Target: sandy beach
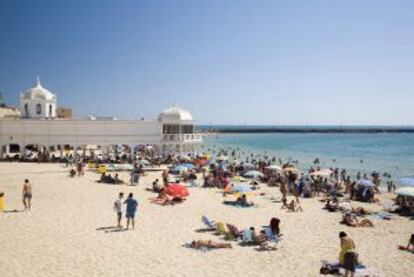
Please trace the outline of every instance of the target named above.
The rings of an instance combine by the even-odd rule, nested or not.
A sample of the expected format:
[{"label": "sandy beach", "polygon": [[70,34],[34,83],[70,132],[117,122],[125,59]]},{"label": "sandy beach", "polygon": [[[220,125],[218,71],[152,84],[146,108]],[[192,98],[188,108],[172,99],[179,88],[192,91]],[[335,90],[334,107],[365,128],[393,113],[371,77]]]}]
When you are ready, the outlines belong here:
[{"label": "sandy beach", "polygon": [[[2,277],[93,276],[287,276],[319,276],[320,260],[337,260],[339,249],[338,233],[345,230],[354,239],[362,262],[370,268],[376,269],[383,276],[411,276],[414,266],[414,254],[397,250],[397,245],[405,245],[414,229],[414,221],[407,218],[395,216],[391,221],[375,220],[375,228],[353,228],[340,225],[341,214],[328,212],[322,209],[323,204],[316,199],[300,199],[304,212],[291,213],[280,209],[281,204],[273,202],[280,197],[279,189],[261,185],[264,196],[257,196],[252,199],[258,207],[242,208],[223,205],[222,191],[218,189],[190,188],[190,195],[184,203],[173,206],[159,206],[148,201],[154,194],[145,190],[155,178],[160,178],[161,172],[149,172],[136,187],[121,185],[106,185],[95,182],[100,177],[97,173],[89,171],[82,177],[71,178],[67,176],[67,170],[62,164],[10,163],[0,163],[0,190],[5,193],[6,212],[0,212],[0,250],[0,271]],[[185,248],[183,244],[199,239],[225,241],[211,232],[195,232],[204,227],[201,221],[201,215],[207,215],[213,219],[235,224],[241,228],[260,227],[268,224],[270,218],[276,216],[281,219],[281,229],[283,240],[276,251],[258,251],[253,247],[242,247],[236,242],[232,242],[233,249],[220,249],[206,252]],[[133,192],[140,204],[135,230],[113,232],[104,228],[116,225],[116,216],[112,206],[120,190],[126,193]],[[9,212],[16,209],[22,211],[21,194],[22,184],[26,177],[33,183],[33,195],[32,210],[23,212]],[[381,210],[381,206],[374,204],[363,204],[373,210]],[[128,173],[120,173],[121,179],[128,180]],[[362,204],[353,202],[354,207]],[[382,195],[383,199],[392,195]]]}]

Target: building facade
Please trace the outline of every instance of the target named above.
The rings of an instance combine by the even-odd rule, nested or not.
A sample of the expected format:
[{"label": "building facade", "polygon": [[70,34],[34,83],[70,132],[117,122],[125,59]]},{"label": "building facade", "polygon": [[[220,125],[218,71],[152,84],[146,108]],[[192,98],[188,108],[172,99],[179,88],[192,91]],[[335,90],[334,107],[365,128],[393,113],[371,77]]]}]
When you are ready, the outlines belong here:
[{"label": "building facade", "polygon": [[66,148],[81,149],[88,145],[98,146],[103,152],[108,151],[111,146],[118,145],[125,145],[132,153],[137,146],[152,146],[156,153],[167,154],[193,152],[198,144],[202,142],[201,135],[195,133],[193,116],[187,111],[176,106],[171,106],[159,114],[157,119],[151,120],[120,120],[108,118],[101,119],[92,117],[87,119],[59,118],[56,115],[57,96],[43,87],[38,80],[35,87],[26,91],[21,97],[22,117],[17,119],[7,118],[0,119],[0,158],[6,158],[16,154],[24,157],[27,147],[35,145],[37,149],[45,150]]},{"label": "building facade", "polygon": [[69,119],[73,118],[73,112],[71,108],[59,107],[56,110],[56,117],[58,118],[65,119]]}]

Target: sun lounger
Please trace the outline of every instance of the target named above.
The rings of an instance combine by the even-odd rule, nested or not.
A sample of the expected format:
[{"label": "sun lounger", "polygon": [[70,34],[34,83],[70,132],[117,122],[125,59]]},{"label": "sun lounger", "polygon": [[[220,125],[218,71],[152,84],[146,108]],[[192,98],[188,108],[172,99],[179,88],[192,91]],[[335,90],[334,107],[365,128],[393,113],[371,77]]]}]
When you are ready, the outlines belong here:
[{"label": "sun lounger", "polygon": [[226,228],[225,224],[222,222],[217,222],[216,225],[216,234],[219,235],[224,235],[226,240],[233,240],[234,238],[234,237]]},{"label": "sun lounger", "polygon": [[378,212],[380,213],[376,213],[372,215],[373,220],[374,219],[381,220],[391,220],[393,215],[388,212]]},{"label": "sun lounger", "polygon": [[241,236],[242,232],[240,232],[236,226],[231,224],[226,224],[226,226],[229,231],[233,237],[233,238],[237,238]]},{"label": "sun lounger", "polygon": [[209,229],[214,230],[216,229],[216,225],[215,221],[211,220],[207,217],[206,216],[202,216],[202,221]]}]

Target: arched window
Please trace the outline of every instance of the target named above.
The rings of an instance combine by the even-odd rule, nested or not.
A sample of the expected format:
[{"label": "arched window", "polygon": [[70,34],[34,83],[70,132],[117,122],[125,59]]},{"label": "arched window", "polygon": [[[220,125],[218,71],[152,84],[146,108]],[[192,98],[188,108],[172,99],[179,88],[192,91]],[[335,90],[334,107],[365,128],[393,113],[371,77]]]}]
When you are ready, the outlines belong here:
[{"label": "arched window", "polygon": [[24,105],[24,109],[25,115],[26,117],[30,117],[29,116],[28,104],[27,103]]},{"label": "arched window", "polygon": [[40,114],[41,116],[42,112],[41,104],[37,104],[36,107],[36,112],[39,116]]}]

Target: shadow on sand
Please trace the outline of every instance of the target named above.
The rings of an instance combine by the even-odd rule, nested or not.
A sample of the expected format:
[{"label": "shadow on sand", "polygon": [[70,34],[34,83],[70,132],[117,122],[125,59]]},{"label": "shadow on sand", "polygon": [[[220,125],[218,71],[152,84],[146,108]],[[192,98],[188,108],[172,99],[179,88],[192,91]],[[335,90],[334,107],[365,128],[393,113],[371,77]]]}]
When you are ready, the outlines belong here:
[{"label": "shadow on sand", "polygon": [[7,213],[20,213],[26,211],[24,209],[20,210],[15,209],[11,210],[5,210],[2,212]]},{"label": "shadow on sand", "polygon": [[200,233],[214,232],[215,230],[216,229],[204,228],[199,228],[201,229],[196,229],[195,232]]},{"label": "shadow on sand", "polygon": [[95,229],[98,231],[104,231],[105,233],[122,232],[126,231],[128,230],[122,227],[114,226],[107,226],[105,227],[100,227]]}]

